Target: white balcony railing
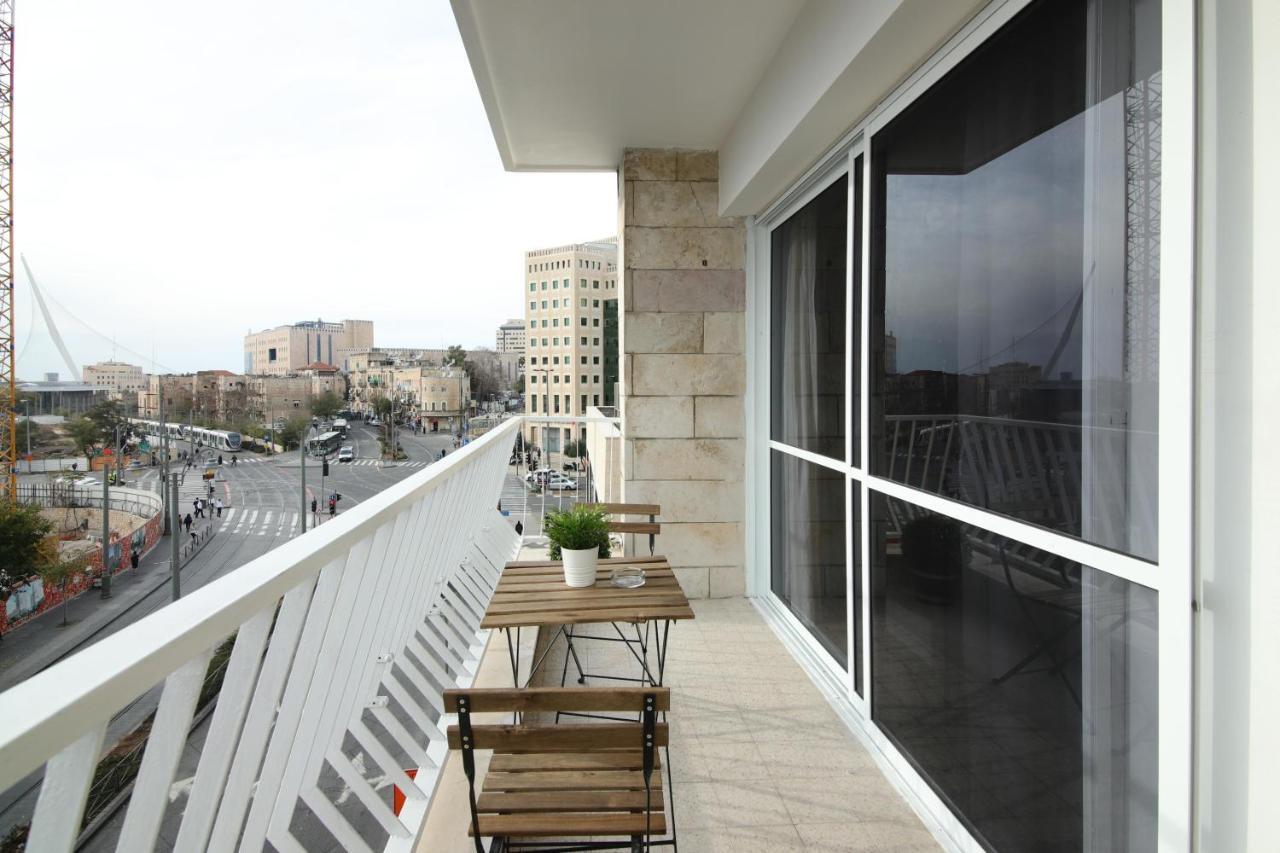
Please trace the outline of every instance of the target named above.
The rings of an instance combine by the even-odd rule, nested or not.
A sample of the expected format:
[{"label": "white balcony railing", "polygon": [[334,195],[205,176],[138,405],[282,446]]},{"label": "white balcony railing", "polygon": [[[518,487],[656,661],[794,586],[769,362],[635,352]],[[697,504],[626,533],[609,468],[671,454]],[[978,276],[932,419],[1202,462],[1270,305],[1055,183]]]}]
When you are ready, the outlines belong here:
[{"label": "white balcony railing", "polygon": [[[301,850],[339,846],[349,851],[410,850],[420,832],[447,750],[441,725],[443,688],[470,683],[484,645],[478,623],[502,565],[518,550],[518,537],[496,509],[519,419],[513,420],[311,532],[299,537],[0,695],[0,791],[36,778],[39,788],[27,850],[70,851],[80,835],[86,798],[105,744],[113,743],[112,717],[160,685],[158,705],[119,832],[118,851],[146,851],[162,843],[177,850]],[[211,718],[197,716],[214,651],[235,635]],[[193,720],[203,733],[193,778],[176,779],[181,763],[190,762]],[[398,816],[387,802],[390,783],[407,797]]]}]

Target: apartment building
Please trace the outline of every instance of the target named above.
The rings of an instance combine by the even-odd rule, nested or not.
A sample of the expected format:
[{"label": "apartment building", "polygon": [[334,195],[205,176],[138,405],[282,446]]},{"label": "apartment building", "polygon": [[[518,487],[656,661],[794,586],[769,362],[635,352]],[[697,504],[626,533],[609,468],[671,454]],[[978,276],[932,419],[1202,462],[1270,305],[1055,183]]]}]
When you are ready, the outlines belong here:
[{"label": "apartment building", "polygon": [[524,355],[527,336],[525,323],[518,318],[514,318],[507,321],[498,327],[496,335],[496,344],[495,348],[497,352],[512,352]]},{"label": "apartment building", "polygon": [[82,379],[85,384],[106,389],[112,399],[126,400],[132,405],[136,399],[136,394],[146,388],[146,377],[141,366],[115,361],[106,361],[83,366]]},{"label": "apartment building", "polygon": [[[607,380],[606,367],[617,362],[617,335],[607,335],[606,316],[617,317],[618,282],[617,269],[618,246],[616,237],[601,240],[529,251],[525,253],[522,289],[525,299],[526,360],[525,371],[526,415],[585,415],[590,406],[613,405],[613,384]],[[555,450],[574,438],[573,427],[529,425],[526,434],[530,441]]]},{"label": "apartment building", "polygon": [[371,320],[345,320],[338,322],[328,322],[317,319],[246,334],[244,341],[244,373],[254,375],[286,375],[315,362],[321,362],[345,368],[345,360],[353,352],[374,347],[374,328]]},{"label": "apartment building", "polygon": [[175,420],[185,418],[192,410],[195,391],[195,374],[147,374],[144,389],[137,393],[137,406],[140,417],[155,419],[159,417],[162,397],[166,418]]}]

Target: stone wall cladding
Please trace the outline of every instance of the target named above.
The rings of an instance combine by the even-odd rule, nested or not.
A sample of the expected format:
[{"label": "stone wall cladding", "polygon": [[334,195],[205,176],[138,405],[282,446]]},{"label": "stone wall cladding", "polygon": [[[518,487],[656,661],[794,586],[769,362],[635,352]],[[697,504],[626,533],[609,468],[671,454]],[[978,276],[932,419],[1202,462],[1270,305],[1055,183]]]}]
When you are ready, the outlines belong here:
[{"label": "stone wall cladding", "polygon": [[746,229],[741,219],[720,216],[718,208],[718,156],[716,152],[633,149],[625,152],[619,175],[621,299],[625,315],[621,334],[624,450],[623,491],[624,501],[661,504],[663,529],[657,546],[670,560],[690,597],[741,596],[745,591],[743,521],[745,517],[743,415],[746,372],[744,348]]}]

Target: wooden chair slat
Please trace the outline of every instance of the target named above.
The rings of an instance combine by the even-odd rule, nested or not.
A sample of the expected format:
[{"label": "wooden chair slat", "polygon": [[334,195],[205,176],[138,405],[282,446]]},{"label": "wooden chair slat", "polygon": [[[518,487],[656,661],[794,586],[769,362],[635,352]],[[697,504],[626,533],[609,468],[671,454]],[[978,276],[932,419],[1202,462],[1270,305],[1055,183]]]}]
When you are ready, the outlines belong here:
[{"label": "wooden chair slat", "polygon": [[[646,816],[642,813],[607,813],[597,814],[543,813],[545,814],[481,815],[479,821],[480,836],[545,837],[549,838],[591,836],[641,835],[646,831]],[[649,817],[648,828],[653,835],[664,835],[666,831],[665,814],[654,811]]]},{"label": "wooden chair slat", "polygon": [[[456,714],[458,708],[457,701],[460,696],[469,697],[472,713],[526,711],[587,711],[598,712],[621,711],[639,712],[643,710],[646,695],[654,695],[656,711],[670,710],[670,689],[662,687],[645,688],[633,687],[602,688],[598,687],[533,687],[529,688],[493,688],[449,689],[444,691],[445,711]],[[632,729],[638,736],[639,732],[633,725]]]},{"label": "wooden chair slat", "polygon": [[[489,765],[489,773],[520,773],[536,771],[576,771],[641,770],[643,765],[643,754],[638,750],[623,750],[619,751],[598,751],[578,753],[494,753]],[[655,756],[655,768],[661,768],[661,754]]]},{"label": "wooden chair slat", "polygon": [[[644,790],[630,791],[577,791],[565,792],[551,791],[487,792],[478,797],[477,806],[479,812],[527,813],[548,812],[622,812],[643,811],[646,807],[646,794]],[[662,811],[662,794],[660,790],[653,790],[648,799],[648,808],[655,813]]]},{"label": "wooden chair slat", "polygon": [[637,515],[656,516],[661,514],[661,506],[656,504],[624,503],[597,503],[588,505],[594,508],[600,509],[611,515]]},{"label": "wooden chair slat", "polygon": [[642,522],[610,521],[608,524],[608,531],[619,533],[650,534],[656,535],[661,533],[661,527],[660,523]]},{"label": "wooden chair slat", "polygon": [[[642,736],[637,724],[581,725],[538,726],[518,725],[489,725],[473,726],[474,748],[519,752],[549,751],[560,752],[573,749],[585,750],[638,747]],[[660,722],[655,728],[655,746],[668,746],[668,726]],[[448,728],[448,742],[451,749],[461,749],[461,741],[457,725]]]},{"label": "wooden chair slat", "polygon": [[[643,774],[637,770],[598,770],[498,772],[490,770],[486,775],[482,791],[557,791],[644,790]],[[651,776],[650,787],[657,792],[662,786],[661,774],[655,773]]]}]

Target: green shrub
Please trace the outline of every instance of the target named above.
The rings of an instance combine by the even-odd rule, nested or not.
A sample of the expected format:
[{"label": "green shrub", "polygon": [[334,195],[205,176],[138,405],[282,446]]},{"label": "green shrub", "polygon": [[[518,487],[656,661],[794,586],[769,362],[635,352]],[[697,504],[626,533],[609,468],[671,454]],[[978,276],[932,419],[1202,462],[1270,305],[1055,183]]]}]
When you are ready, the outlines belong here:
[{"label": "green shrub", "polygon": [[544,521],[544,529],[550,540],[550,560],[561,560],[561,549],[580,550],[596,546],[600,557],[607,558],[610,554],[607,514],[602,510],[579,504],[564,512],[549,512]]}]

